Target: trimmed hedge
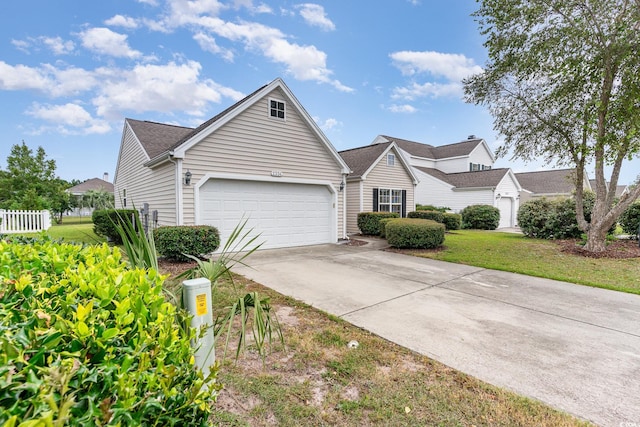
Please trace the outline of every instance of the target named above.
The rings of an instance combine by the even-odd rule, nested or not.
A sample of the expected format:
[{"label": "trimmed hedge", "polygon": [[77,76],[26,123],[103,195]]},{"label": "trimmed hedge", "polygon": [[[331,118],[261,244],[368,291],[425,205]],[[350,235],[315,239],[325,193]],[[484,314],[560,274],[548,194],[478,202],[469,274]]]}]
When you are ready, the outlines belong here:
[{"label": "trimmed hedge", "polygon": [[97,210],[92,213],[92,221],[94,225],[93,230],[96,234],[104,236],[110,241],[120,245],[122,242],[121,238],[116,228],[116,224],[123,224],[126,222],[134,224],[136,229],[142,225],[139,216],[138,211],[134,209],[107,209],[103,210]]},{"label": "trimmed hedge", "polygon": [[435,221],[440,223],[444,223],[444,213],[440,211],[428,210],[416,210],[418,211],[409,212],[407,215],[408,218],[414,218],[427,219]]},{"label": "trimmed hedge", "polygon": [[186,312],[165,301],[162,288],[164,278],[154,270],[129,269],[117,247],[76,245],[46,241],[23,244],[0,241],[0,331],[0,425],[7,426],[117,426],[163,425],[206,426],[220,386],[215,382],[217,364],[206,379],[194,366],[194,351],[190,343],[197,335],[197,330],[186,327],[191,319]]},{"label": "trimmed hedge", "polygon": [[450,209],[447,207],[438,207],[431,205],[426,205],[416,204],[416,211],[433,211],[446,212]]},{"label": "trimmed hedge", "polygon": [[443,215],[443,222],[447,230],[457,230],[461,229],[462,223],[462,214],[450,213],[445,212]]},{"label": "trimmed hedge", "polygon": [[630,235],[637,236],[638,234],[638,229],[640,226],[640,202],[635,202],[626,209],[620,217],[619,222],[625,233]]},{"label": "trimmed hedge", "polygon": [[183,254],[191,255],[197,257],[201,257],[213,252],[219,247],[220,241],[219,232],[214,226],[163,226],[154,230],[154,239],[156,248],[159,254],[170,260],[182,262],[192,261]]},{"label": "trimmed hedge", "polygon": [[500,213],[499,209],[490,205],[471,205],[464,208],[461,212],[462,228],[467,229],[494,230],[498,227],[500,218]]},{"label": "trimmed hedge", "polygon": [[379,236],[382,238],[386,238],[386,226],[390,221],[394,221],[400,218],[383,218],[379,220],[379,227],[380,231]]},{"label": "trimmed hedge", "polygon": [[405,218],[391,221],[387,224],[385,230],[386,234],[386,238],[390,245],[397,248],[406,248],[427,249],[439,247],[444,242],[445,236],[445,225],[431,220],[412,218]]},{"label": "trimmed hedge", "polygon": [[386,212],[360,212],[357,217],[357,224],[362,234],[367,235],[380,235],[381,231],[380,225],[379,221],[384,218],[400,218],[400,215],[396,213]]}]

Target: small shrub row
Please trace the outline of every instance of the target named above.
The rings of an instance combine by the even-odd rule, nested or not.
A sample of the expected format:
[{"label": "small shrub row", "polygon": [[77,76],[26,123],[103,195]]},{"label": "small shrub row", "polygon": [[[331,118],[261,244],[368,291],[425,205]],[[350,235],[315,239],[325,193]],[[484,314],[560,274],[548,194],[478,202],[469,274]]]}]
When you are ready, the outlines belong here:
[{"label": "small shrub row", "polygon": [[120,235],[117,230],[116,224],[124,225],[126,223],[132,224],[136,230],[141,226],[139,215],[137,210],[133,209],[104,209],[104,210],[95,210],[92,215],[92,221],[94,225],[93,230],[96,234],[106,237],[110,241],[116,244],[122,244],[122,240]]},{"label": "small shrub row", "polygon": [[214,227],[210,226],[163,226],[154,230],[154,240],[158,253],[168,259],[181,262],[192,261],[185,254],[197,257],[201,257],[213,252],[219,247],[220,239],[218,230]]},{"label": "small shrub row", "polygon": [[196,329],[188,328],[189,316],[165,300],[162,291],[163,278],[154,270],[129,269],[122,259],[118,247],[98,246],[81,246],[47,241],[22,244],[0,241],[0,349],[0,426],[31,425],[100,426],[167,425],[206,426],[219,388],[215,381],[217,368],[206,378],[194,365],[194,351],[189,342],[196,337]]},{"label": "small shrub row", "polygon": [[500,212],[498,208],[490,205],[471,205],[464,208],[461,212],[461,225],[463,229],[495,230],[498,227],[500,218]]},{"label": "small shrub row", "polygon": [[357,224],[362,234],[367,235],[380,235],[381,231],[380,220],[386,218],[398,218],[401,216],[397,213],[385,212],[360,212],[357,217]]},{"label": "small shrub row", "polygon": [[418,210],[413,212],[409,212],[407,216],[409,218],[414,218],[427,219],[442,223],[445,225],[446,230],[457,230],[461,228],[462,216],[459,214],[444,212],[440,211],[422,210]]},{"label": "small shrub row", "polygon": [[416,210],[419,211],[431,211],[446,212],[451,209],[447,207],[438,207],[431,205],[426,205],[416,204]]},{"label": "small shrub row", "polygon": [[445,236],[445,225],[432,220],[412,218],[404,218],[402,219],[395,219],[388,222],[385,228],[386,239],[392,247],[401,248],[426,249],[435,248],[439,246],[444,242]]}]

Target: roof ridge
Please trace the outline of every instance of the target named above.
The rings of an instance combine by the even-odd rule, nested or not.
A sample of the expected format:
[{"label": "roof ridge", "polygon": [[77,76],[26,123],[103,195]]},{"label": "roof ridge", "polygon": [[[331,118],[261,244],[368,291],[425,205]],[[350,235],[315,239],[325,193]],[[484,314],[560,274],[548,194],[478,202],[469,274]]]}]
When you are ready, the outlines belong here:
[{"label": "roof ridge", "polygon": [[125,118],[126,121],[135,121],[143,123],[147,123],[157,125],[168,126],[186,129],[194,129],[193,127],[178,125],[169,123],[165,123],[149,120],[141,120],[130,118]]}]

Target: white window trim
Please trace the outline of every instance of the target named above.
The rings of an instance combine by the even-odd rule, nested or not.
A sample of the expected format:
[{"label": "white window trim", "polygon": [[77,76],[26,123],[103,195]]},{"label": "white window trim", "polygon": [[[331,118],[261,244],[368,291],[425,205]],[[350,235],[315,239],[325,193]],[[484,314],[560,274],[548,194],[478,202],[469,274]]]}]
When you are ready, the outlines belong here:
[{"label": "white window trim", "polygon": [[[380,188],[378,190],[378,212],[393,212],[393,206],[398,206],[400,211],[396,213],[402,214],[402,189]],[[389,203],[381,203],[381,191],[389,191]],[[398,191],[400,196],[400,200],[397,204],[393,202],[393,192]],[[389,206],[389,210],[387,211],[382,210],[381,208],[384,204],[384,206]]]},{"label": "white window trim", "polygon": [[395,154],[391,153],[388,153],[387,156],[387,166],[393,167],[394,165],[395,167]]},{"label": "white window trim", "polygon": [[[287,105],[286,101],[280,99],[274,98],[269,98],[267,108],[268,106],[268,117],[275,120],[286,121],[287,115]],[[271,113],[273,109],[271,105],[272,102],[281,103],[283,104],[283,109],[282,111],[284,115],[284,117],[282,117],[272,116]],[[280,110],[276,108],[275,110],[280,112]]]}]

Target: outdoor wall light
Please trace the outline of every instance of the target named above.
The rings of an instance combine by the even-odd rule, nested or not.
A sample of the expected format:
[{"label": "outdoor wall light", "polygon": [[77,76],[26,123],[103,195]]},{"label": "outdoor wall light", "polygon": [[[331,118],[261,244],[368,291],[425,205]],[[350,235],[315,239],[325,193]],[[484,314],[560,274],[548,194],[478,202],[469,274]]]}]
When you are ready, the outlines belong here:
[{"label": "outdoor wall light", "polygon": [[189,169],[187,171],[184,176],[184,184],[188,186],[191,182],[192,174]]},{"label": "outdoor wall light", "polygon": [[343,191],[345,187],[345,183],[344,179],[343,179],[340,184],[339,189],[340,193],[341,192]]}]

